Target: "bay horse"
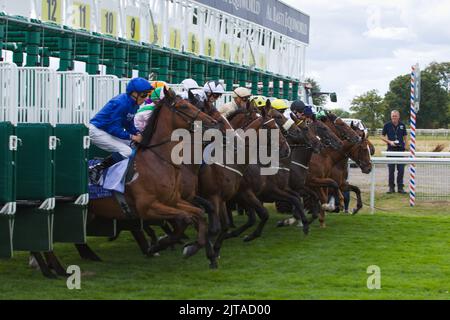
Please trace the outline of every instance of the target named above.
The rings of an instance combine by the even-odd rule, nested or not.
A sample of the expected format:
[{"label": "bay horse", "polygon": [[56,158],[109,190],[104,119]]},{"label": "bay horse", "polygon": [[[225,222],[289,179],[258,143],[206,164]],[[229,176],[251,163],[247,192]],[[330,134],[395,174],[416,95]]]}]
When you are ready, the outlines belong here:
[{"label": "bay horse", "polygon": [[[296,217],[304,222],[303,232],[308,235],[309,229],[309,225],[304,212],[303,204],[299,195],[289,187],[290,155],[291,151],[289,147],[289,153],[281,156],[277,174],[266,176],[260,174],[261,165],[251,165],[246,172],[239,191],[234,200],[247,211],[248,219],[245,224],[229,233],[227,237],[236,237],[255,224],[256,220],[255,212],[260,219],[260,221],[255,231],[244,238],[244,241],[251,241],[261,236],[263,228],[268,219],[268,211],[263,205],[264,202],[269,203],[280,201],[285,201],[291,204]],[[296,130],[295,135],[301,137],[304,142],[306,138],[303,132],[297,128],[292,127],[287,130],[281,129],[286,124],[287,120],[277,111],[271,108],[270,101],[268,100],[265,107],[260,109],[262,114],[270,115],[277,125],[277,130],[283,131]],[[248,120],[245,118],[258,115],[252,113],[259,111],[253,106],[250,113],[241,113],[240,118],[234,117],[230,117],[230,121],[234,127],[239,127]],[[280,135],[281,142],[288,146],[287,142],[283,134]]]},{"label": "bay horse", "polygon": [[321,117],[321,121],[329,127],[344,143],[342,150],[336,150],[326,149],[322,153],[313,155],[309,172],[307,178],[307,185],[311,187],[317,191],[321,200],[322,205],[319,217],[320,227],[325,228],[325,210],[332,211],[339,210],[335,207],[333,198],[329,203],[328,200],[328,189],[332,189],[332,193],[335,199],[340,199],[340,192],[338,183],[333,179],[331,177],[331,171],[335,164],[347,157],[348,153],[361,139],[352,128],[351,128],[341,119],[330,113],[327,113],[326,117]]},{"label": "bay horse", "polygon": [[363,139],[349,152],[349,158],[344,159],[336,164],[335,165],[332,170],[332,177],[338,184],[341,192],[350,191],[354,192],[356,194],[357,202],[356,207],[352,211],[352,215],[357,214],[362,207],[363,207],[360,189],[356,186],[348,183],[348,159],[351,158],[360,167],[362,172],[366,174],[370,173],[371,169],[370,156],[375,155],[375,148],[364,131],[355,126],[352,121],[350,127]]},{"label": "bay horse", "polygon": [[[230,222],[226,203],[235,197],[238,192],[239,192],[242,180],[249,166],[249,144],[245,140],[245,163],[235,164],[237,163],[227,163],[226,158],[221,162],[215,163],[202,167],[200,171],[200,195],[212,203],[215,211],[215,218],[220,220],[220,231],[210,229],[209,240],[214,241],[214,249],[216,260],[219,256],[222,245],[227,235],[228,230],[230,226]],[[260,117],[252,117],[253,120],[243,128],[244,132],[248,130],[254,130],[257,134],[260,129],[267,129],[272,130],[277,129],[275,125],[267,115],[264,114]],[[217,261],[209,266],[212,268],[217,268]],[[241,110],[242,114],[248,110]],[[244,139],[242,137],[236,136],[236,138]],[[235,159],[237,155],[235,149]],[[215,109],[214,113],[218,112]]]},{"label": "bay horse", "polygon": [[[317,138],[321,143],[323,147],[318,150],[314,150],[308,146],[303,144],[295,144],[295,141],[291,141],[294,143],[291,147],[293,151],[291,158],[294,162],[294,166],[291,165],[291,177],[290,182],[293,189],[300,193],[304,200],[306,209],[312,213],[312,219],[308,222],[311,224],[318,216],[320,209],[320,198],[317,192],[307,185],[306,181],[310,167],[310,162],[314,151],[321,151],[326,148],[337,150],[341,149],[343,145],[342,141],[337,137],[331,129],[326,126],[323,122],[303,116],[299,118],[295,114],[291,113],[291,119],[300,127],[307,127]],[[277,211],[284,213],[288,213],[292,212],[291,207],[285,202],[277,202]],[[296,220],[294,217],[277,222],[279,227],[293,224]],[[318,180],[326,185],[329,181],[324,180]]]},{"label": "bay horse", "polygon": [[[198,235],[196,245],[203,248],[206,238],[206,222],[203,210],[198,208],[181,198],[180,166],[172,162],[172,149],[178,142],[170,140],[174,129],[185,129],[191,132],[195,129],[194,121],[202,121],[204,128],[214,128],[218,125],[215,120],[199,110],[187,101],[177,97],[173,90],[164,88],[165,97],[157,103],[155,108],[142,135],[143,139],[137,148],[134,163],[135,173],[133,179],[125,187],[125,199],[132,209],[141,219],[151,221],[177,220],[189,224],[193,223],[197,229]],[[110,219],[125,219],[125,215],[116,200],[113,197],[89,201],[88,212],[91,217],[98,216]],[[155,252],[165,247],[174,241],[178,241],[181,235],[179,233],[172,235],[173,239],[161,239],[151,252]]]}]

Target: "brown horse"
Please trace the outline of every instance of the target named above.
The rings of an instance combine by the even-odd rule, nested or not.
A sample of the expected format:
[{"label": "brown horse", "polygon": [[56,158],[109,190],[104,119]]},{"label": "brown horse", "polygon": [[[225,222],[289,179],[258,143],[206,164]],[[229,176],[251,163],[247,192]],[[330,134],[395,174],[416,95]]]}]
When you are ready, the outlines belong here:
[{"label": "brown horse", "polygon": [[321,228],[325,228],[325,210],[334,211],[336,210],[333,199],[328,204],[328,189],[332,189],[332,193],[335,199],[339,199],[340,195],[339,186],[335,180],[331,178],[331,171],[335,164],[345,159],[348,153],[361,139],[344,121],[329,112],[326,116],[319,119],[330,128],[344,143],[342,150],[333,150],[327,149],[320,154],[314,154],[312,158],[310,170],[307,179],[307,185],[311,187],[319,193],[322,205],[319,218]]},{"label": "brown horse", "polygon": [[[172,90],[164,89],[165,97],[156,106],[143,133],[143,140],[137,150],[134,163],[135,174],[131,182],[125,186],[125,198],[140,219],[152,221],[182,221],[187,224],[194,223],[198,232],[197,245],[202,248],[205,244],[206,234],[206,221],[203,215],[203,210],[196,207],[181,198],[180,166],[172,162],[172,149],[178,142],[170,140],[174,129],[186,129],[192,132],[194,128],[194,121],[201,121],[205,128],[217,126],[217,122],[188,102],[176,96]],[[114,198],[104,198],[106,199],[92,200],[89,204],[89,216],[98,216],[110,219],[125,219],[124,213]],[[161,240],[151,252],[155,252],[178,240],[181,234],[177,233],[170,238]]]},{"label": "brown horse", "polygon": [[[293,152],[291,158],[294,162],[294,166],[290,167],[295,169],[291,173],[291,187],[302,195],[306,205],[306,207],[312,214],[312,219],[309,223],[317,219],[320,209],[320,198],[317,192],[305,183],[311,166],[311,160],[314,150],[305,145],[292,145]],[[299,118],[293,114],[291,114],[291,118],[300,126],[308,126],[308,128],[320,141],[325,148],[336,150],[340,150],[343,146],[342,141],[335,135],[331,129],[326,126],[323,122],[317,120],[304,117]],[[291,207],[284,202],[277,202],[277,208],[280,212],[287,213],[291,213]],[[297,219],[286,219],[278,222],[278,226],[284,226],[293,224]],[[325,185],[329,185],[332,181],[316,179],[316,181]]]},{"label": "brown horse", "polygon": [[357,199],[357,206],[352,210],[352,214],[357,214],[362,207],[363,206],[360,189],[356,186],[352,185],[347,182],[348,176],[348,159],[351,158],[360,167],[362,172],[368,174],[371,170],[370,156],[375,154],[375,148],[368,138],[364,131],[355,126],[351,123],[351,128],[360,136],[362,140],[352,148],[349,154],[349,158],[344,159],[336,164],[335,165],[332,170],[332,177],[338,184],[341,192],[350,191],[355,192]]},{"label": "brown horse", "polygon": [[[239,191],[234,200],[247,210],[248,218],[246,223],[237,229],[229,233],[227,237],[236,237],[256,223],[256,213],[260,219],[260,221],[255,231],[244,238],[244,241],[250,241],[261,236],[262,231],[268,219],[268,212],[262,204],[265,202],[270,203],[278,201],[286,201],[292,205],[296,218],[301,219],[304,223],[303,231],[306,235],[309,230],[309,225],[306,218],[300,196],[293,190],[289,187],[290,157],[290,147],[289,153],[281,157],[278,172],[274,175],[264,176],[260,174],[261,165],[251,165],[246,172]],[[295,130],[294,135],[302,137],[303,141],[307,140],[303,132],[296,127],[292,127],[288,128],[285,126],[287,121],[278,111],[272,109],[268,100],[265,108],[261,109],[261,113],[270,115],[277,125],[277,128],[284,128],[281,131],[291,132]],[[242,125],[239,120],[231,119],[232,126],[237,126]],[[287,141],[282,139],[280,143],[287,143]],[[279,136],[284,139],[284,134]],[[241,121],[249,121],[244,118]],[[254,113],[258,109],[253,109]]]},{"label": "brown horse", "polygon": [[[242,179],[249,166],[248,162],[249,158],[249,147],[248,142],[245,142],[245,163],[242,164],[228,163],[225,158],[224,161],[203,167],[200,171],[200,195],[212,203],[215,211],[215,218],[220,220],[220,230],[210,228],[208,236],[210,241],[214,241],[214,252],[217,259],[219,256],[223,241],[226,237],[230,224],[226,203],[235,197],[240,189]],[[256,133],[261,129],[275,129],[274,122],[269,122],[270,118],[265,115],[261,117],[256,117],[242,130],[255,130]],[[210,264],[211,268],[217,268],[217,261]]]}]

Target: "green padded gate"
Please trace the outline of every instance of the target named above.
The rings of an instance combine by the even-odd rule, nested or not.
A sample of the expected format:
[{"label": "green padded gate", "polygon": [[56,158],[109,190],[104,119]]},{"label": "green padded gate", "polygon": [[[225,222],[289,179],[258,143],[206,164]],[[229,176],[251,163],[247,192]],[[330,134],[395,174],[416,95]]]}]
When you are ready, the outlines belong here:
[{"label": "green padded gate", "polygon": [[[61,141],[56,150],[55,161],[55,178],[56,190],[55,192],[57,197],[54,220],[54,242],[77,243],[86,243],[86,228],[88,193],[88,167],[87,160],[89,144],[88,135],[89,135],[88,128],[83,124],[58,124],[55,128],[55,135]],[[59,200],[59,197],[67,197],[70,201]]]},{"label": "green padded gate", "polygon": [[12,243],[15,207],[15,152],[17,140],[14,134],[14,126],[9,122],[0,122],[0,258],[9,258],[13,256],[13,247]]},{"label": "green padded gate", "polygon": [[53,127],[49,124],[37,124],[19,123],[16,128],[17,136],[22,142],[17,155],[17,199],[23,201],[18,201],[17,210],[15,217],[13,243],[14,250],[23,251],[49,251],[53,250],[53,223],[54,191],[55,187],[54,180],[54,150],[56,147],[56,139],[53,134]]}]

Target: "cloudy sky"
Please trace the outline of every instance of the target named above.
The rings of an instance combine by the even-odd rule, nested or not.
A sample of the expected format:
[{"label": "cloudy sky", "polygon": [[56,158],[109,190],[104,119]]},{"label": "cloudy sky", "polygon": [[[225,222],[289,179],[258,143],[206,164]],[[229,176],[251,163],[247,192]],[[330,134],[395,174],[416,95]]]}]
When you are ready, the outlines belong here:
[{"label": "cloudy sky", "polygon": [[434,61],[441,62],[450,60],[450,0],[340,0],[336,1],[322,0],[306,1],[284,0],[284,2],[310,15],[311,23],[310,45],[307,50],[306,63],[306,74],[318,80],[323,90],[338,92],[338,104],[328,103],[331,108],[341,107],[345,109],[349,108],[352,98],[372,89],[376,89],[383,95],[388,91],[390,81],[398,75],[410,72],[411,66],[417,62],[423,67]]}]

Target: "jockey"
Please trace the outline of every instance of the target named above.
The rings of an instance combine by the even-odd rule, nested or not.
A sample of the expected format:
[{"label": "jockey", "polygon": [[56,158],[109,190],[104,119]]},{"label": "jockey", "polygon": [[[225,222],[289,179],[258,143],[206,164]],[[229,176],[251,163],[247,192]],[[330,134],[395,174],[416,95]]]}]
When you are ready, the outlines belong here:
[{"label": "jockey", "polygon": [[155,89],[156,90],[158,88],[164,88],[168,89],[168,86],[166,82],[162,81],[153,81],[152,80],[151,85],[153,89],[149,92],[149,97],[145,102],[146,105],[150,105],[152,102],[151,96]]},{"label": "jockey", "polygon": [[280,99],[274,99],[271,104],[274,109],[279,111],[282,115],[283,114],[289,109],[289,107],[287,103],[286,100]]},{"label": "jockey", "polygon": [[238,87],[232,92],[233,101],[230,102],[224,105],[219,107],[218,110],[220,113],[226,117],[228,117],[232,112],[237,110],[241,108],[246,108],[247,103],[249,100],[251,96],[251,91],[248,89],[244,87]]},{"label": "jockey", "polygon": [[126,88],[126,93],[121,94],[113,98],[90,120],[89,131],[89,135],[92,142],[97,146],[102,149],[112,153],[112,155],[106,158],[100,163],[90,168],[89,174],[92,182],[98,182],[102,170],[111,166],[122,159],[127,158],[133,153],[130,144],[132,141],[140,143],[142,138],[135,126],[133,119],[138,109],[139,105],[143,104],[149,93],[153,89],[149,82],[143,78],[133,78],[128,84]]},{"label": "jockey", "polygon": [[152,102],[151,104],[144,104],[137,112],[134,118],[134,124],[137,129],[141,132],[143,132],[150,116],[155,107],[155,103],[159,101],[164,98],[164,92],[163,87],[159,87],[154,90],[153,91],[150,98]]},{"label": "jockey", "polygon": [[203,88],[208,100],[211,104],[214,104],[225,92],[223,84],[216,80],[217,81],[210,81],[206,82]]},{"label": "jockey", "polygon": [[263,96],[254,96],[251,98],[251,102],[258,108],[261,108],[266,106],[266,104],[267,98]]},{"label": "jockey", "polygon": [[200,87],[196,81],[190,78],[183,80],[181,83],[183,87],[181,92],[178,92],[177,95],[178,95],[184,99],[187,100],[189,99],[189,92],[190,92],[198,97],[196,98],[200,100],[200,101],[204,101],[208,98],[207,97],[204,90]]},{"label": "jockey", "polygon": [[312,118],[314,114],[312,108],[304,104],[303,101],[299,100],[295,100],[297,101],[292,102],[290,109],[296,116],[300,118],[300,117],[305,116],[309,118]]}]

